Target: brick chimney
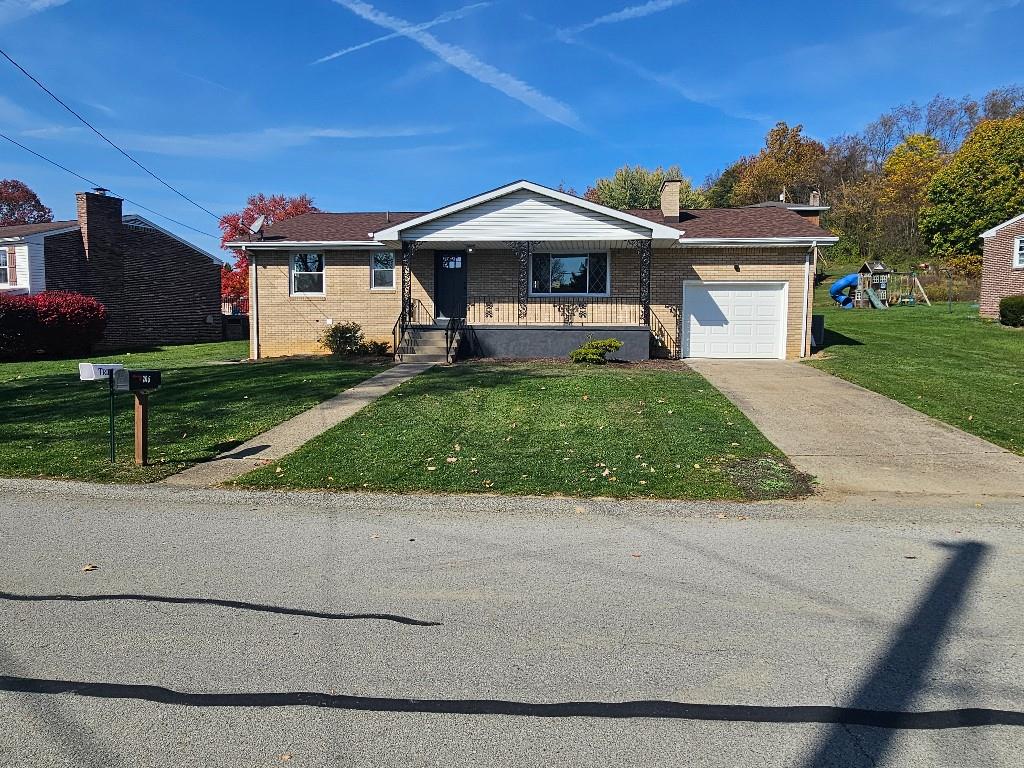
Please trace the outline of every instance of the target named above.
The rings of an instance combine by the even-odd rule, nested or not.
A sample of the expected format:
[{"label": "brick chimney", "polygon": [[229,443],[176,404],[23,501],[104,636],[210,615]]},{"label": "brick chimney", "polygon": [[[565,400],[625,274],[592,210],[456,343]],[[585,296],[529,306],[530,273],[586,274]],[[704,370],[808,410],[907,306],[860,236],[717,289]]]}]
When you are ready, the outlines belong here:
[{"label": "brick chimney", "polygon": [[660,191],[661,209],[666,221],[673,222],[678,222],[680,213],[680,192],[682,183],[680,179],[665,179],[662,183]]},{"label": "brick chimney", "polygon": [[90,260],[92,250],[111,250],[120,238],[122,230],[122,199],[107,194],[108,190],[96,187],[92,192],[80,192],[76,194],[77,208],[77,216],[82,235],[86,258]]}]

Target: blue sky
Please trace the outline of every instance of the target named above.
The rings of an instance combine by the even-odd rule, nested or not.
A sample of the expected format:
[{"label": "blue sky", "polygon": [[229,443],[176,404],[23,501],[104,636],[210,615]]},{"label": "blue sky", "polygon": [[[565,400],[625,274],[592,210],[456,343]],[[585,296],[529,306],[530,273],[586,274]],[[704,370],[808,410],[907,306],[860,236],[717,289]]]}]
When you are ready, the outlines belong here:
[{"label": "blue sky", "polygon": [[[521,0],[281,0],[145,2],[122,0],[0,0],[0,46],[129,152],[214,213],[237,210],[251,192],[310,193],[322,210],[427,210],[519,178],[583,188],[623,163],[678,164],[696,181],[760,146],[765,132],[777,120],[804,124],[807,133],[821,139],[860,128],[892,105],[911,100],[926,101],[938,92],[958,96],[1024,81],[1019,30],[1024,29],[1023,0],[894,0],[890,2],[716,2],[712,0]],[[208,233],[217,233],[215,220],[162,187],[92,134],[6,62],[0,60],[0,131],[125,196]],[[0,140],[0,177],[19,177],[35,189],[59,218],[74,218],[74,192],[87,185]],[[139,211],[201,246],[215,251],[216,241]]]}]

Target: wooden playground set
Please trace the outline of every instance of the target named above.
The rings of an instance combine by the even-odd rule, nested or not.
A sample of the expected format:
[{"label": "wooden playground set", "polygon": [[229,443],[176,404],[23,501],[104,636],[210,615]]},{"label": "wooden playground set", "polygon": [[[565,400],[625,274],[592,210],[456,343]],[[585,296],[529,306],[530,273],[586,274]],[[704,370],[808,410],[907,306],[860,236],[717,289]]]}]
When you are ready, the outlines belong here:
[{"label": "wooden playground set", "polygon": [[896,305],[913,306],[921,302],[931,307],[931,303],[915,271],[895,272],[881,261],[870,261],[864,263],[858,272],[849,274],[833,283],[829,290],[830,296],[844,309],[884,309]]}]

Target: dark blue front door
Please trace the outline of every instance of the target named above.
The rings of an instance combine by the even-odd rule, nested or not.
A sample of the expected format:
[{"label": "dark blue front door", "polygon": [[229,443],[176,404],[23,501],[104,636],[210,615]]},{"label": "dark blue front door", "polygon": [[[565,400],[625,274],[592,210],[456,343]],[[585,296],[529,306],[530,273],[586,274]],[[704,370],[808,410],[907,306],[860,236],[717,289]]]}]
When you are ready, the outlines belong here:
[{"label": "dark blue front door", "polygon": [[438,251],[435,255],[435,299],[437,318],[464,318],[466,313],[467,293],[466,253],[462,251]]}]

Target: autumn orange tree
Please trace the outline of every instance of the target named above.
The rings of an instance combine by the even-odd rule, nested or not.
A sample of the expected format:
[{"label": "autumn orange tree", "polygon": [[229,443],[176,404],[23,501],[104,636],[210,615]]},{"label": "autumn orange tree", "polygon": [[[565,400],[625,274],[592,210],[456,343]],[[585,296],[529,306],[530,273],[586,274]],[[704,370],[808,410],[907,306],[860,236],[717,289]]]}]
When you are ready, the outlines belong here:
[{"label": "autumn orange tree", "polygon": [[[288,197],[282,194],[268,196],[262,193],[249,196],[245,207],[241,211],[227,214],[221,217],[219,225],[222,232],[221,247],[226,249],[228,242],[248,237],[250,225],[261,215],[265,217],[265,226],[304,214],[318,211],[309,195],[304,194]],[[233,249],[234,261],[232,265],[225,265],[222,274],[222,287],[221,293],[223,302],[235,302],[248,294],[248,259],[244,251]]]}]

